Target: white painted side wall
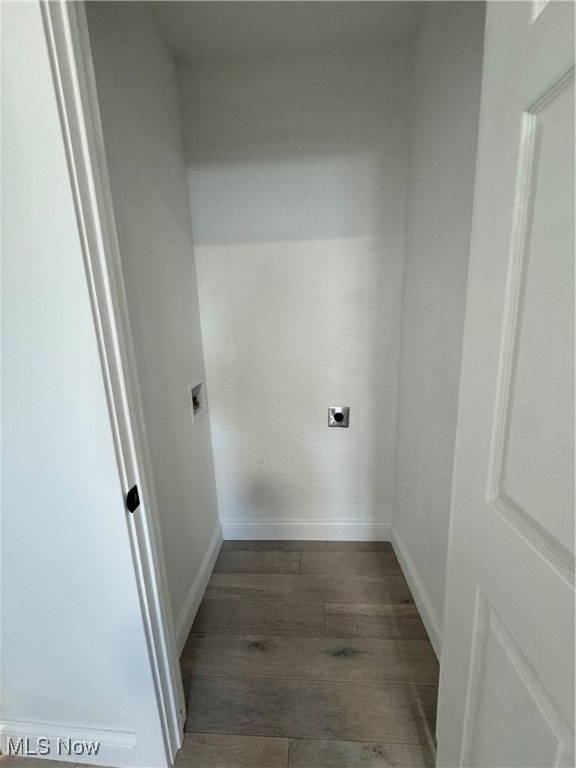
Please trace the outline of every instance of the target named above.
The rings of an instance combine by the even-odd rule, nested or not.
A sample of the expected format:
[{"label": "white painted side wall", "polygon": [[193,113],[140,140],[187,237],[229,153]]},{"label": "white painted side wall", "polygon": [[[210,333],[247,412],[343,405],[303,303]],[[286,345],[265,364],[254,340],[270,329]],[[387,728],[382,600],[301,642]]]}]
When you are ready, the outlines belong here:
[{"label": "white painted side wall", "polygon": [[7,737],[29,736],[32,749],[38,736],[103,741],[97,756],[57,754],[57,742],[53,740],[51,758],[123,766],[167,765],[132,559],[127,524],[71,188],[39,3],[2,3],[2,405],[1,632],[1,750],[7,751]]},{"label": "white painted side wall", "polygon": [[394,541],[437,651],[440,645],[454,448],[471,225],[484,32],[484,4],[477,2],[430,3],[417,42],[413,69],[405,260],[403,281],[394,521]]},{"label": "white painted side wall", "polygon": [[147,434],[160,519],[163,552],[177,637],[181,644],[188,633],[204,582],[218,549],[220,536],[208,413],[192,424],[190,386],[205,378],[185,162],[174,63],[145,6],[140,3],[98,3],[88,3],[88,18],[118,236]]},{"label": "white painted side wall", "polygon": [[[407,44],[391,43],[384,49],[307,58],[239,59],[180,68],[180,76],[201,312],[211,410],[218,495],[225,536],[237,538],[389,538],[393,495],[398,349],[404,222],[407,76],[410,49]],[[327,428],[328,405],[350,405],[350,429]]]}]

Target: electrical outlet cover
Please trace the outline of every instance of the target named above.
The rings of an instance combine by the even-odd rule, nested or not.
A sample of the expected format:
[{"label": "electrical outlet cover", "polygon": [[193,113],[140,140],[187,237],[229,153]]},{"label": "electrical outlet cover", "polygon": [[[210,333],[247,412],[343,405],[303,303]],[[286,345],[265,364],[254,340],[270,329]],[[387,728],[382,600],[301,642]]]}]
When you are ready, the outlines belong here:
[{"label": "electrical outlet cover", "polygon": [[350,408],[343,406],[332,406],[328,408],[328,427],[342,427],[346,428],[349,427],[349,422]]}]

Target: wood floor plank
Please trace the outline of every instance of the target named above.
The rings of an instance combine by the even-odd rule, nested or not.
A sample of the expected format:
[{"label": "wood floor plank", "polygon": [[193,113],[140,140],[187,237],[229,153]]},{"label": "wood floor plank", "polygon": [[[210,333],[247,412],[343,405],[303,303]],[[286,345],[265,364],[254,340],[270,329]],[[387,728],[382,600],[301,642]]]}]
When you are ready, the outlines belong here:
[{"label": "wood floor plank", "polygon": [[411,640],[428,640],[428,636],[415,604],[393,604],[389,605],[379,604],[326,603],[324,607],[326,632],[327,636],[393,638]]},{"label": "wood floor plank", "polygon": [[204,599],[201,604],[192,629],[192,634],[210,633],[215,634],[241,634],[324,636],[324,612],[322,603],[293,603],[285,602],[237,600],[216,600]]},{"label": "wood floor plank", "polygon": [[179,751],[173,768],[287,768],[289,739],[200,733],[185,733],[182,747]]},{"label": "wood floor plank", "polygon": [[343,541],[279,540],[225,540],[222,544],[221,551],[234,551],[238,550],[255,551],[277,550],[302,552],[309,551],[354,552],[380,552],[393,551],[391,543],[383,541]]},{"label": "wood floor plank", "polygon": [[345,551],[338,553],[336,557],[333,552],[305,552],[301,553],[300,573],[305,574],[338,575],[362,575],[378,577],[387,575],[390,570],[401,568],[394,552],[390,551],[382,552],[349,552]]},{"label": "wood floor plank", "polygon": [[295,552],[278,550],[264,551],[221,551],[216,561],[213,572],[228,573],[298,573],[300,568],[300,552]]},{"label": "wood floor plank", "polygon": [[433,739],[437,690],[435,686],[328,682],[311,683],[306,681],[234,678],[193,677],[191,681],[186,730],[197,732],[225,732],[233,734],[261,736],[372,741],[417,744],[433,744]]},{"label": "wood floor plank", "polygon": [[181,657],[182,672],[200,676],[271,678],[381,683],[390,682],[438,685],[438,662],[429,642],[425,640],[397,640],[366,638],[290,637],[218,635],[192,637]]},{"label": "wood floor plank", "polygon": [[413,602],[409,588],[400,569],[394,569],[380,577],[358,576],[331,576],[296,574],[235,574],[215,573],[211,576],[205,595],[209,599],[284,601],[294,602],[373,603],[403,603]]},{"label": "wood floor plank", "polygon": [[304,739],[291,739],[289,750],[289,768],[351,768],[357,766],[364,768],[433,768],[435,764],[435,752],[432,747],[424,745],[392,744],[369,742],[362,742]]}]

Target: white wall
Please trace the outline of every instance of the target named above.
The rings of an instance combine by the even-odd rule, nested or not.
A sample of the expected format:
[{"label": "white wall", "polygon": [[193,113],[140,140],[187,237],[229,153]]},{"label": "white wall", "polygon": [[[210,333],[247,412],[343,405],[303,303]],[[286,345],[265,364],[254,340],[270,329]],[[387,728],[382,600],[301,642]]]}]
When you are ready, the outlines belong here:
[{"label": "white wall", "polygon": [[[227,537],[388,537],[393,497],[397,372],[404,217],[406,128],[405,108],[409,45],[395,42],[383,49],[304,58],[236,59],[180,68],[192,212],[220,510]],[[351,425],[348,430],[327,428],[328,405],[350,405]]]},{"label": "white wall", "polygon": [[394,526],[396,548],[414,588],[419,606],[437,650],[440,644],[454,447],[471,223],[481,77],[484,19],[484,3],[470,2],[430,3],[417,43],[412,80],[411,130],[408,183],[405,262],[403,281]]},{"label": "white wall", "polygon": [[177,638],[185,641],[201,591],[202,566],[219,529],[211,443],[209,415],[192,424],[190,386],[205,378],[185,163],[174,66],[170,53],[151,20],[145,3],[88,3],[88,16],[103,128],[129,312],[161,526],[162,544]]},{"label": "white wall", "polygon": [[94,762],[109,765],[167,765],[130,549],[126,519],[72,195],[39,4],[30,2],[2,4],[2,410],[1,635],[2,749],[6,751],[6,736],[28,735],[34,748],[36,737],[82,738],[106,741]]}]

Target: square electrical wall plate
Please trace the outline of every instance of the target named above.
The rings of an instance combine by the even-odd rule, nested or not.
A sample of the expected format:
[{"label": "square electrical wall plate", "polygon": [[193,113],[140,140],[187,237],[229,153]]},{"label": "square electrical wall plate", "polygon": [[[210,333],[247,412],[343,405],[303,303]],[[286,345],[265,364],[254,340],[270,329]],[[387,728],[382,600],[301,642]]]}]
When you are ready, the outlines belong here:
[{"label": "square electrical wall plate", "polygon": [[343,406],[330,406],[328,409],[328,427],[342,427],[346,428],[349,427],[349,420],[350,408]]}]

